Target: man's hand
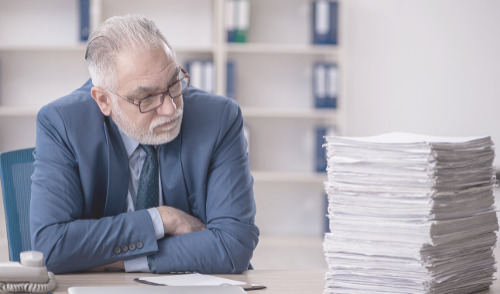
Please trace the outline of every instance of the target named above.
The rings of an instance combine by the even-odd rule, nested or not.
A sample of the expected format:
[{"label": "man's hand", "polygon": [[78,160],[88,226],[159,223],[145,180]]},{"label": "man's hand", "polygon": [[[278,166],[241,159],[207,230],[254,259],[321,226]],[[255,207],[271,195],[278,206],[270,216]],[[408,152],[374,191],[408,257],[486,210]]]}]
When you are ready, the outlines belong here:
[{"label": "man's hand", "polygon": [[178,235],[200,231],[205,230],[205,224],[198,219],[182,211],[172,207],[168,206],[160,206],[156,208],[159,212],[162,219],[165,235]]}]

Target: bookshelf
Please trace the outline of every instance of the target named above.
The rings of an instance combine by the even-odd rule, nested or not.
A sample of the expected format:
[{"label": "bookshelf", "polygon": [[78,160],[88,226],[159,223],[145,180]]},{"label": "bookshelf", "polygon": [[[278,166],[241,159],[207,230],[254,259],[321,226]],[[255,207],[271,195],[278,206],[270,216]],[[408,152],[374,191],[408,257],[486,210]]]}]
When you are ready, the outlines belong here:
[{"label": "bookshelf", "polygon": [[[340,47],[330,45],[311,45],[311,0],[251,0],[250,27],[246,43],[226,43],[225,0],[144,0],[139,2],[132,0],[91,0],[91,23],[95,24],[114,15],[133,13],[143,14],[154,20],[174,47],[181,65],[194,58],[213,59],[215,70],[216,92],[225,96],[226,82],[226,62],[230,60],[236,63],[236,97],[250,131],[250,162],[255,181],[255,194],[258,210],[256,220],[263,234],[304,235],[318,236],[323,232],[325,199],[323,184],[327,174],[314,172],[315,128],[323,125],[341,127],[340,111],[315,108],[312,90],[313,62],[322,61],[336,62],[342,70]],[[85,43],[78,41],[78,0],[32,0],[18,1],[0,0],[0,152],[35,145],[35,119],[38,109],[43,105],[74,90],[89,78],[84,59]],[[339,99],[342,106],[342,94]]]}]

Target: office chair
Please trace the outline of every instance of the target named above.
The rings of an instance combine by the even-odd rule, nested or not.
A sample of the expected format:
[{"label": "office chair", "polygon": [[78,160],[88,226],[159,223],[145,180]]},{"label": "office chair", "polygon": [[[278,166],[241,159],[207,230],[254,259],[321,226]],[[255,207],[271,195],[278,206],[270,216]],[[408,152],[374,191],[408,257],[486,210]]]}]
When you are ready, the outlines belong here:
[{"label": "office chair", "polygon": [[34,160],[33,154],[34,148],[23,149],[0,153],[0,177],[2,189],[5,217],[7,232],[10,261],[19,261],[21,252],[31,250],[31,243],[29,221],[31,190],[31,176],[34,170],[33,164]]}]

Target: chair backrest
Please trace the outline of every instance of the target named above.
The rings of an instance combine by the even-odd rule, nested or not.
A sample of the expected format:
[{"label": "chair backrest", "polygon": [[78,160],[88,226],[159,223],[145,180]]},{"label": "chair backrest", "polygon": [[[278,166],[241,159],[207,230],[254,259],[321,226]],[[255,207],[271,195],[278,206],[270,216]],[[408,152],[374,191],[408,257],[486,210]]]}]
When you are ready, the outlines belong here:
[{"label": "chair backrest", "polygon": [[0,153],[0,177],[3,197],[10,261],[19,261],[19,254],[23,251],[31,250],[31,243],[29,223],[31,190],[31,176],[34,170],[33,164],[34,160],[33,154],[34,148],[23,149]]}]

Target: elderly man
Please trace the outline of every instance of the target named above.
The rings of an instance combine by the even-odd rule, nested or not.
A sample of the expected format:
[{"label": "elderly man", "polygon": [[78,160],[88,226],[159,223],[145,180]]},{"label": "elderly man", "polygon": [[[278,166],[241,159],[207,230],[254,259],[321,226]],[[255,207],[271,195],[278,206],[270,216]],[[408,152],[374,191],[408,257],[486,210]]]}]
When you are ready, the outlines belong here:
[{"label": "elderly man", "polygon": [[254,223],[255,205],[241,112],[235,101],[189,87],[189,75],[177,62],[175,52],[152,21],[140,16],[112,17],[98,27],[89,38],[86,55],[91,79],[80,88],[42,108],[37,117],[37,132],[31,204],[31,232],[33,249],[44,252],[46,267],[56,273],[122,268],[128,271],[147,271],[160,273],[193,271],[204,273],[239,273],[248,269],[253,252],[258,242],[259,231]]}]

